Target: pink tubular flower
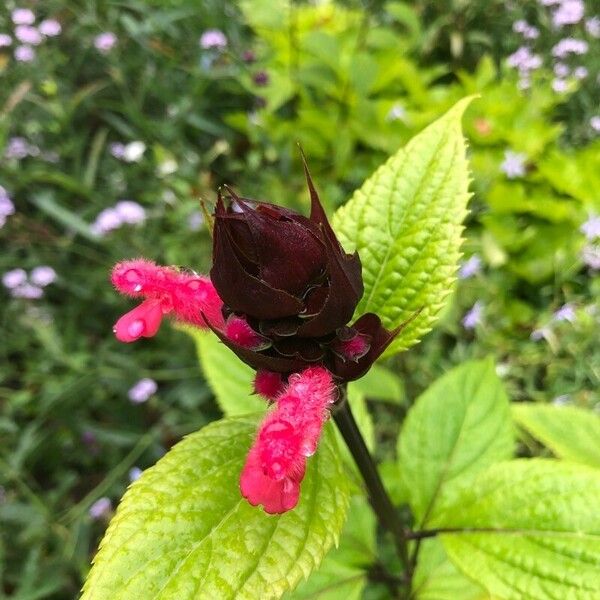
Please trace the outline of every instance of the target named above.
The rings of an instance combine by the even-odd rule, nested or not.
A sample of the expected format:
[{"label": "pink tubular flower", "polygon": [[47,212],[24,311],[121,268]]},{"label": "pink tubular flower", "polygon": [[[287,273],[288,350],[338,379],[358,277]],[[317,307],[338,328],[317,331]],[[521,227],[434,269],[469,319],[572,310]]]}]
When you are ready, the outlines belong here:
[{"label": "pink tubular flower", "polygon": [[278,395],[283,391],[283,385],[284,387],[283,379],[280,373],[273,372],[265,370],[259,370],[256,374],[254,382],[254,392],[270,400],[275,400]]},{"label": "pink tubular flower", "polygon": [[243,496],[254,506],[262,505],[266,513],[278,514],[291,510],[297,505],[300,493],[300,484],[304,477],[307,457],[311,456],[316,450],[323,426],[329,415],[327,409],[336,399],[335,386],[332,376],[326,368],[318,366],[309,368],[300,373],[290,375],[288,385],[276,399],[276,407],[267,416],[260,427],[253,445],[250,450],[240,478],[240,488]]},{"label": "pink tubular flower", "polygon": [[180,271],[172,267],[161,267],[150,261],[139,259],[119,263],[114,267],[111,278],[116,289],[123,294],[146,299],[139,306],[122,316],[114,326],[114,333],[120,341],[130,343],[142,337],[152,337],[158,332],[163,315],[172,314],[180,321],[200,327],[207,327],[207,322],[216,327],[223,328],[223,318],[221,314],[221,301],[214,287],[208,278]]}]

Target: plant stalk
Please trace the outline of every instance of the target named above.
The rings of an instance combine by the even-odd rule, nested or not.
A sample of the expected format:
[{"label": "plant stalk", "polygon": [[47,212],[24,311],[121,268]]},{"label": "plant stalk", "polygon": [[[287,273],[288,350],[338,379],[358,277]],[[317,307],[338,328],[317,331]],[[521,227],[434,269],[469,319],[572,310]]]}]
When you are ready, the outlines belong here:
[{"label": "plant stalk", "polygon": [[367,447],[355,420],[346,396],[346,391],[345,387],[340,390],[344,397],[341,403],[332,415],[356,463],[367,488],[369,500],[382,526],[392,534],[399,554],[408,572],[410,569],[410,564],[407,541],[402,523],[396,510],[384,486],[372,457]]}]

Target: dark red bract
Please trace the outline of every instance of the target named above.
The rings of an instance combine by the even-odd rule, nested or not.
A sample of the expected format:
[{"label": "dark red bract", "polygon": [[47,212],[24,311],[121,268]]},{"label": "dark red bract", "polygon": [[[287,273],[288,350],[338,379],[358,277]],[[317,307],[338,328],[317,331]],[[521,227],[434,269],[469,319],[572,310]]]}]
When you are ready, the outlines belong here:
[{"label": "dark red bract", "polygon": [[[328,221],[306,166],[305,171],[311,199],[311,212],[308,218],[284,207],[240,197],[229,189],[226,203],[220,194],[215,213],[211,279],[224,304],[223,313],[227,320],[225,329],[213,329],[220,339],[245,362],[256,369],[288,374],[315,364],[324,364],[339,379],[347,381],[361,377],[390,343],[396,333],[386,330],[376,315],[370,313],[362,316],[354,325],[348,326],[363,292],[361,264],[358,254],[347,254],[340,245]],[[244,335],[227,336],[229,320],[231,330],[240,331],[244,328]]]}]

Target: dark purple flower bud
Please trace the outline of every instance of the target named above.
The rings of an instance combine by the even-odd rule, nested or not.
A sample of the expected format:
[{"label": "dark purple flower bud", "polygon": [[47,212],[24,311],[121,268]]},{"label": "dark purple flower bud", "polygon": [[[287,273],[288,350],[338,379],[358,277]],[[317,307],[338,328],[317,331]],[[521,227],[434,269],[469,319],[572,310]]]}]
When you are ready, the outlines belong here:
[{"label": "dark purple flower bud", "polygon": [[265,71],[257,71],[253,76],[253,82],[258,86],[263,87],[269,84],[269,76],[267,72]]},{"label": "dark purple flower bud", "polygon": [[286,375],[315,364],[323,364],[342,380],[353,380],[363,375],[391,342],[396,332],[387,332],[376,315],[369,313],[358,319],[352,326],[347,326],[363,293],[361,264],[357,253],[350,255],[343,250],[328,221],[305,163],[305,172],[311,199],[311,211],[309,219],[284,207],[240,197],[228,188],[227,202],[219,195],[215,213],[211,279],[223,303],[223,313],[227,323],[224,328],[212,328],[219,338],[245,362],[254,368]]},{"label": "dark purple flower bud", "polygon": [[250,50],[245,50],[242,55],[242,60],[247,63],[250,64],[255,62],[256,60],[256,56],[254,52],[255,51],[248,49]]}]

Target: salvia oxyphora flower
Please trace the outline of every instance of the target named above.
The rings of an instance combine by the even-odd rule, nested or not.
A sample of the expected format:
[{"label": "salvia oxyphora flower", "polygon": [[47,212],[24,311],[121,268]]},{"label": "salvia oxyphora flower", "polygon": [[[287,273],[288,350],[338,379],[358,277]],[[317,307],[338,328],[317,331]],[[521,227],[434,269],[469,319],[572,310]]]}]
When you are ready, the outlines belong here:
[{"label": "salvia oxyphora flower", "polygon": [[173,267],[162,267],[143,259],[121,262],[113,268],[112,282],[121,293],[144,300],[117,321],[114,331],[119,341],[128,342],[155,335],[164,315],[200,328],[208,328],[243,361],[256,370],[254,390],[273,404],[261,425],[241,475],[240,486],[243,495],[253,505],[261,504],[267,513],[280,513],[292,509],[298,501],[307,458],[315,452],[329,408],[338,398],[338,385],[363,376],[399,331],[386,331],[377,315],[367,312],[352,322],[354,313],[364,291],[358,253],[347,254],[338,241],[328,221],[305,164],[305,170],[311,201],[309,218],[275,204],[243,198],[227,188],[228,197],[219,196],[214,216],[213,261],[210,278]]}]

